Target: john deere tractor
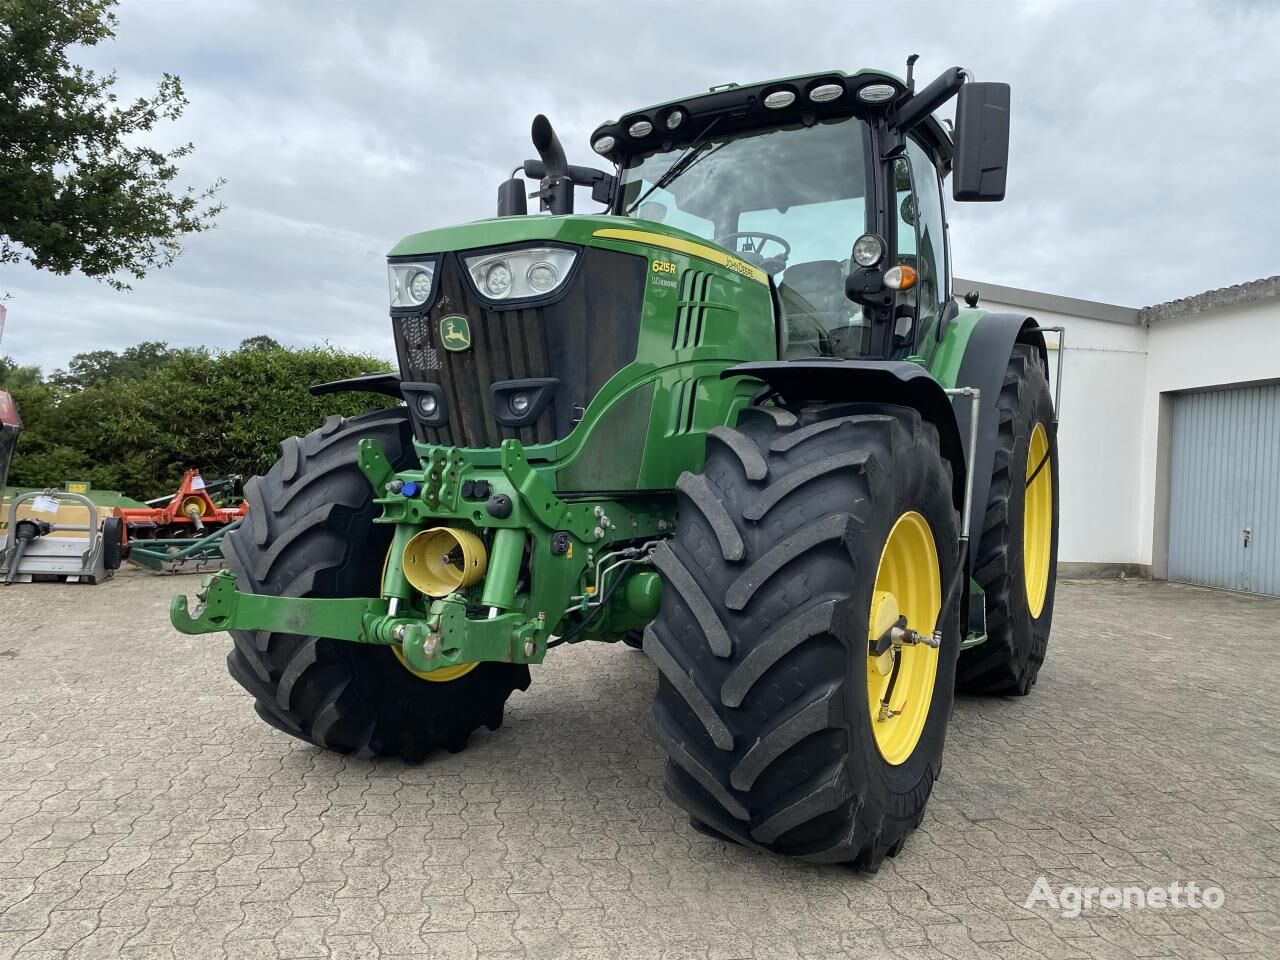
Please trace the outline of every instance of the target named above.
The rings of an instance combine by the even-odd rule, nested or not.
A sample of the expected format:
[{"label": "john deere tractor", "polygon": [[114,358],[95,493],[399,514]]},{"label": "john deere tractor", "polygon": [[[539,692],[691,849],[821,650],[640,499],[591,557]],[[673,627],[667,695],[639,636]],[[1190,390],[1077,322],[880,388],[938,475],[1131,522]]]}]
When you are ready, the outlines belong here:
[{"label": "john deere tractor", "polygon": [[[404,402],[283,441],[279,463],[247,485],[248,519],[225,543],[230,569],[208,579],[193,610],[176,597],[171,619],[184,633],[231,631],[230,671],[271,726],[324,748],[419,761],[434,749],[461,750],[476,727],[498,728],[506,702],[554,647],[602,641],[641,644],[659,674],[650,730],[667,757],[666,791],[702,827],[741,843],[815,861],[849,861],[874,869],[919,821],[940,766],[954,690],[1025,695],[1044,659],[1054,600],[1058,475],[1055,416],[1043,330],[1028,316],[992,313],[953,301],[942,184],[949,175],[956,201],[999,201],[1005,190],[1010,88],[951,69],[917,92],[909,68],[906,82],[880,71],[831,72],[737,85],[627,113],[595,130],[590,145],[610,169],[571,165],[545,116],[532,124],[536,152],[498,190],[498,217],[405,237],[388,255],[391,321],[400,371],[315,386],[313,392],[374,391]],[[956,96],[954,134],[932,115]],[[604,209],[574,213],[578,191]]]}]

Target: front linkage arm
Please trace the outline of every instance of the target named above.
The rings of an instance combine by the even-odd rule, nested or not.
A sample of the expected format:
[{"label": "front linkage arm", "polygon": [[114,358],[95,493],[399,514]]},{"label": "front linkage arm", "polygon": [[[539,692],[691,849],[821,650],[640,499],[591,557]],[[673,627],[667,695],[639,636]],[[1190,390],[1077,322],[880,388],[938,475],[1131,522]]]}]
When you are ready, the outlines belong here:
[{"label": "front linkage arm", "polygon": [[[224,570],[206,577],[198,594],[195,609],[189,609],[187,596],[175,596],[170,603],[170,620],[178,631],[191,635],[236,630],[259,630],[401,647],[410,666],[424,672],[475,660],[529,663],[541,662],[546,648],[525,642],[529,627],[524,617],[514,614],[467,623],[464,600],[456,594],[434,601],[426,618],[390,616],[387,600],[371,598],[329,599],[276,597],[238,592],[233,573]],[[461,646],[446,638],[466,636],[465,659]]]}]

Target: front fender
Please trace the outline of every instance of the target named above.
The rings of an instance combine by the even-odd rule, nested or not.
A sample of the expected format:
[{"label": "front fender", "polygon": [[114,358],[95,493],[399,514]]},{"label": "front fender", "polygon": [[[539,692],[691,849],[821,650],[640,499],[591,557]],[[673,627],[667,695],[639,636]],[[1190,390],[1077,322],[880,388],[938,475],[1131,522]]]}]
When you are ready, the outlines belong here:
[{"label": "front fender", "polygon": [[926,368],[908,361],[858,360],[832,358],[812,358],[786,361],[765,361],[740,364],[722,371],[721,378],[746,376],[762,381],[789,403],[873,402],[895,404],[916,409],[924,419],[937,427],[942,452],[952,466],[953,500],[957,509],[962,509],[966,479],[966,464],[961,434],[950,400],[943,388]]},{"label": "front fender", "polygon": [[400,388],[401,382],[399,374],[392,372],[364,373],[352,378],[310,385],[309,392],[315,396],[345,392],[371,392],[400,399],[404,399]]}]

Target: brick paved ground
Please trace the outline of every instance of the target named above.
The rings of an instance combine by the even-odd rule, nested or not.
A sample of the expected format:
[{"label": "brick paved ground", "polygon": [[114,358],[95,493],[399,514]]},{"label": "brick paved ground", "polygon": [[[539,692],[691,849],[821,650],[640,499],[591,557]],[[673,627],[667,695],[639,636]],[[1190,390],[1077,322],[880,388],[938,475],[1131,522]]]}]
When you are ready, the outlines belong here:
[{"label": "brick paved ground", "polygon": [[[263,725],[224,670],[225,637],[184,638],[169,630],[165,613],[168,594],[196,581],[130,574],[102,587],[36,585],[0,589],[0,958],[425,957],[729,958],[746,957],[1160,957],[1275,956],[1280,934],[1280,602],[1161,584],[1062,584],[1050,658],[1031,699],[960,701],[952,727],[944,771],[923,826],[876,877],[784,861],[704,838],[661,795],[661,761],[642,724],[655,673],[642,655],[619,647],[556,651],[527,694],[515,694],[503,729],[473,738],[470,750],[416,767],[327,756]],[[1217,883],[1228,899],[1218,910],[1090,911],[1073,920],[1022,905],[1040,874],[1056,885]]]}]

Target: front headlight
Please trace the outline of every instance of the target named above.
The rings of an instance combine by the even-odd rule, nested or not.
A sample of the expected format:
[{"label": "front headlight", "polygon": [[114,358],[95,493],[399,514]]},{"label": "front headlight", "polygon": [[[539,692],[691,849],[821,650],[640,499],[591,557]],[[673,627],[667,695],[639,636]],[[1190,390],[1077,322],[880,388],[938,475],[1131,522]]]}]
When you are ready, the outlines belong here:
[{"label": "front headlight", "polygon": [[492,300],[520,299],[547,295],[561,286],[569,274],[576,258],[576,251],[561,248],[524,248],[516,250],[483,254],[463,258],[477,290],[484,296]]},{"label": "front headlight", "polygon": [[428,300],[432,292],[435,264],[434,260],[420,262],[398,262],[388,264],[388,273],[390,300],[391,307],[413,307],[420,306]]}]

